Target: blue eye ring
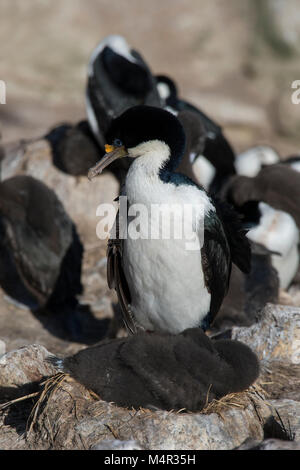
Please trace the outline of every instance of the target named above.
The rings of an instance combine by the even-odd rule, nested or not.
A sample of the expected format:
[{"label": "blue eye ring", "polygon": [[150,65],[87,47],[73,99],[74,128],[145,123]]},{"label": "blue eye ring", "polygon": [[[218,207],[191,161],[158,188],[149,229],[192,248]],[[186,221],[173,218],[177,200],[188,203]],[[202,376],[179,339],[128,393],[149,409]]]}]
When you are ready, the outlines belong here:
[{"label": "blue eye ring", "polygon": [[119,147],[123,146],[123,144],[121,140],[119,139],[115,139],[113,142],[114,147]]}]

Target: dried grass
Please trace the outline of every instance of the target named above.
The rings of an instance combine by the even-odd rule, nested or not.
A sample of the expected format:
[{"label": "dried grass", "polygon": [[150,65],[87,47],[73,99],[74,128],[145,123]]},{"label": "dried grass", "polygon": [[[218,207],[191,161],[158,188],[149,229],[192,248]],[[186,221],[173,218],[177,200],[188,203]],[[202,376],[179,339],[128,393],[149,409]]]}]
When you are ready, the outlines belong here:
[{"label": "dried grass", "polygon": [[223,412],[227,411],[230,408],[235,408],[246,409],[249,405],[254,403],[257,399],[265,401],[265,391],[260,384],[255,384],[250,387],[246,390],[242,392],[232,393],[228,394],[223,397],[219,399],[214,399],[208,403],[209,395],[207,398],[207,402],[204,408],[199,412],[202,414],[208,414],[217,413],[223,420]]},{"label": "dried grass", "polygon": [[65,373],[60,372],[51,377],[41,384],[43,388],[38,399],[33,407],[27,422],[27,434],[31,433],[35,424],[40,411],[43,407],[44,411],[50,399],[52,394],[60,387],[64,381],[69,375]]}]

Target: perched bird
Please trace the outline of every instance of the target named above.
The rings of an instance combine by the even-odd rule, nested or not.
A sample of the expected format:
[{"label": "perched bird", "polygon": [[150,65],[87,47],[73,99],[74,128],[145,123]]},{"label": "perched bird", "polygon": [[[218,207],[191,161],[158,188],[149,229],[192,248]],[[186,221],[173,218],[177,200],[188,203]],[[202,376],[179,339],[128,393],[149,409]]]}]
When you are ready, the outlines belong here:
[{"label": "perched bird", "polygon": [[[106,146],[107,153],[89,173],[90,178],[94,177],[113,161],[126,155],[134,159],[127,174],[123,194],[127,197],[129,217],[122,215],[129,223],[131,207],[137,204],[143,205],[147,213],[139,225],[140,235],[124,237],[124,226],[120,228],[121,236],[111,239],[108,246],[108,286],[116,289],[127,327],[134,332],[140,327],[147,330],[156,330],[178,333],[187,328],[199,326],[205,330],[210,324],[218,311],[228,289],[232,261],[245,273],[250,269],[250,246],[236,214],[225,204],[219,204],[208,196],[202,187],[198,186],[187,177],[174,172],[184,154],[185,136],[182,125],[174,115],[162,109],[146,106],[138,106],[130,109],[114,120],[107,135],[108,141],[112,144]],[[163,220],[170,220],[174,214],[174,204],[179,206],[184,216],[185,232],[178,237],[173,234],[164,238],[164,228],[160,222],[160,213],[153,211],[153,205],[164,209]],[[177,229],[184,226],[176,222],[173,226]],[[184,212],[185,204],[193,210]]]},{"label": "perched bird", "polygon": [[[223,134],[221,127],[203,112],[190,103],[178,97],[178,93],[176,84],[171,78],[163,75],[156,76],[158,92],[165,103],[165,108],[179,117],[181,112],[187,111],[193,115],[195,120],[193,131],[195,144],[191,149],[190,158],[193,166],[193,170],[205,189],[213,193],[217,193],[225,180],[236,173],[234,164],[235,160],[235,154],[230,144]],[[198,132],[202,138],[203,132],[202,127],[205,131],[205,141],[203,149],[199,148],[196,137],[197,133],[196,123],[199,125]]]},{"label": "perched bird", "polygon": [[[88,68],[88,81],[86,93],[86,107],[89,125],[103,154],[103,147],[106,141],[106,133],[112,120],[134,105],[146,104],[163,108],[164,101],[156,87],[156,79],[152,75],[149,67],[138,52],[131,49],[123,37],[113,35],[105,38],[96,48],[92,54]],[[200,154],[204,149],[206,137],[206,131],[202,123],[202,118],[193,111],[188,109],[178,113],[178,118],[183,126],[186,134],[187,148],[182,160],[177,170],[194,179],[190,158],[194,159],[195,153]],[[125,158],[120,161],[111,164],[110,169],[122,185],[131,163],[130,158]],[[79,154],[78,150],[72,147],[73,153]],[[84,158],[85,164],[88,158]],[[70,136],[67,134],[68,142]],[[84,154],[89,150],[85,149]],[[58,148],[56,145],[56,154]]]},{"label": "perched bird", "polygon": [[241,208],[244,204],[250,201],[257,201],[264,202],[276,210],[284,211],[291,215],[295,221],[299,229],[300,227],[300,209],[298,201],[300,200],[300,176],[299,172],[295,171],[287,165],[281,163],[267,166],[261,169],[257,176],[252,178],[244,176],[237,175],[231,178],[224,186],[220,195],[222,199],[226,200],[237,209]]},{"label": "perched bird", "polygon": [[245,226],[248,230],[247,237],[251,240],[263,245],[270,251],[272,263],[279,275],[280,287],[284,289],[288,288],[297,274],[299,266],[299,239],[300,213],[297,202],[298,198],[297,194],[300,182],[300,174],[282,163],[263,168],[256,177],[252,178],[241,176],[235,176],[223,190],[222,196],[236,208],[243,216]]},{"label": "perched bird", "polygon": [[87,388],[98,394],[101,399],[125,407],[146,407],[172,410],[185,409],[189,411],[199,411],[208,403],[229,393],[242,391],[249,387],[259,376],[259,364],[256,356],[249,347],[238,341],[226,340],[211,341],[200,328],[186,330],[178,335],[159,333],[148,334],[142,333],[124,338],[104,341],[92,347],[82,350],[73,356],[62,359],[51,356],[46,359],[64,372],[68,373]]},{"label": "perched bird", "polygon": [[279,279],[277,271],[272,264],[272,253],[264,246],[251,241],[251,269],[249,273],[243,273],[233,264],[228,292],[210,328],[209,333],[211,335],[219,334],[235,326],[250,326],[261,320],[263,309],[267,303],[278,303],[279,289]]},{"label": "perched bird", "polygon": [[161,101],[156,87],[156,83],[147,64],[139,53],[135,50],[131,48],[123,37],[118,35],[110,35],[103,39],[94,50],[91,56],[88,66],[88,76],[86,92],[86,107],[89,124],[100,146],[103,148],[106,142],[105,135],[109,127],[112,120],[117,117],[130,107],[141,104],[156,106],[161,106]]},{"label": "perched bird", "polygon": [[83,248],[72,221],[65,211],[63,206],[53,191],[40,181],[28,176],[15,176],[0,183],[0,250],[1,254],[0,271],[0,285],[13,299],[26,304],[33,309],[46,309],[55,313],[60,312],[68,334],[76,337],[78,326],[76,312],[78,303],[76,297],[82,290],[81,279],[81,268]]},{"label": "perched bird", "polygon": [[266,146],[255,146],[237,155],[234,163],[237,174],[251,177],[255,177],[264,166],[275,164],[280,162],[280,158],[277,152],[273,148]]},{"label": "perched bird", "polygon": [[262,244],[270,251],[271,255],[272,264],[278,272],[280,287],[287,290],[297,273],[299,265],[299,230],[292,216],[284,211],[276,210],[266,203],[252,201],[239,208],[245,215],[244,221],[250,223],[247,237],[254,242]]}]

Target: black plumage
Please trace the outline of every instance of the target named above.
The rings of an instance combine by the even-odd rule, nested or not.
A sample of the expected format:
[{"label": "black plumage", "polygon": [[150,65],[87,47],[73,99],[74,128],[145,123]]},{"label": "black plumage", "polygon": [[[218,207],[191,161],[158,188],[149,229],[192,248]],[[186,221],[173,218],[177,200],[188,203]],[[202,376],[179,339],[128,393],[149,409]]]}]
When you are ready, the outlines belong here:
[{"label": "black plumage", "polygon": [[[148,66],[140,54],[135,50],[129,47],[124,38],[117,36],[108,36],[98,46],[93,54],[89,66],[89,71],[86,91],[87,101],[87,111],[90,124],[99,143],[103,148],[106,142],[105,135],[112,121],[126,110],[136,105],[143,104],[154,106],[161,106],[161,101],[156,86],[156,82]],[[132,60],[128,59],[123,52],[123,48],[127,49],[127,54],[131,56]],[[117,40],[117,47],[115,44]]]},{"label": "black plumage", "polygon": [[[199,134],[203,136],[203,127],[205,131],[205,144],[202,153],[197,144],[191,147],[191,151],[197,155],[201,154],[216,168],[216,173],[210,185],[209,189],[211,193],[217,193],[228,178],[236,173],[234,164],[235,158],[235,154],[230,144],[222,132],[222,128],[202,111],[187,101],[179,97],[177,87],[175,83],[171,78],[164,75],[158,75],[156,78],[158,84],[163,82],[168,88],[169,94],[165,100],[165,105],[178,113],[186,112],[187,111],[193,115],[196,121],[202,125],[199,128]],[[194,129],[193,133],[197,136],[197,131]]]},{"label": "black plumage", "polygon": [[[205,283],[203,287],[211,296],[210,306],[205,312],[199,324],[203,329],[207,328],[216,314],[228,289],[232,262],[236,263],[245,272],[250,270],[250,246],[237,214],[225,203],[215,201],[207,196],[204,190],[186,176],[174,172],[179,164],[183,155],[185,147],[185,137],[183,128],[175,116],[165,110],[146,106],[139,106],[130,109],[114,120],[107,135],[108,141],[120,143],[119,151],[128,154],[128,149],[136,148],[140,143],[146,144],[151,141],[167,143],[170,153],[163,165],[156,169],[158,179],[150,180],[150,184],[156,184],[172,195],[173,185],[178,186],[178,194],[182,194],[182,201],[189,197],[189,188],[193,188],[195,198],[201,195],[204,199],[206,205],[210,207],[204,218],[204,243],[201,253],[202,267]],[[133,333],[136,329],[131,312],[131,307],[135,300],[131,294],[131,287],[125,277],[123,250],[125,241],[116,237],[109,240],[107,256],[108,260],[108,283],[110,287],[116,289],[124,317],[125,323]],[[179,281],[185,266],[179,267],[171,274],[174,284]],[[109,152],[99,164],[102,169],[111,159]],[[202,281],[190,278],[190,287],[199,281],[199,289]],[[172,318],[172,313],[163,311],[159,314]],[[162,270],[159,275],[167,277],[169,276]],[[119,150],[114,150],[110,153],[114,155]],[[193,324],[187,326],[193,326],[198,323],[196,319]],[[201,302],[201,294],[199,290],[199,302]],[[194,305],[195,313],[199,306]],[[165,249],[165,257],[169,256]],[[146,252],[141,256],[146,258]],[[183,316],[181,323],[185,321]]]},{"label": "black plumage", "polygon": [[300,173],[294,170],[287,165],[281,164],[275,164],[264,167],[255,178],[236,175],[229,180],[222,190],[222,197],[232,204],[238,210],[246,203],[250,201],[262,201],[268,204],[275,209],[289,213],[294,219],[298,227],[300,227],[300,210],[299,206],[300,194]]},{"label": "black plumage", "polygon": [[57,168],[66,173],[75,176],[86,176],[89,168],[95,164],[103,153],[104,149],[100,147],[91,130],[87,121],[81,121],[75,125],[69,124],[64,124],[54,127],[45,137],[51,146],[53,163]]},{"label": "black plumage", "polygon": [[202,184],[197,179],[195,175],[193,170],[192,163],[193,155],[202,155],[206,144],[206,131],[203,123],[200,117],[193,112],[185,110],[178,113],[177,117],[179,121],[182,125],[185,133],[186,139],[186,145],[184,154],[182,159],[177,167],[176,172],[181,173],[187,176],[197,184]]},{"label": "black plumage", "polygon": [[256,355],[245,345],[237,341],[225,340],[212,341],[198,328],[186,330],[180,334],[174,335],[160,333],[142,333],[122,339],[108,340],[81,351],[73,356],[60,359],[53,357],[47,359],[61,370],[68,373],[86,387],[98,394],[100,398],[124,407],[152,407],[168,410],[176,410],[184,408],[190,411],[198,411],[213,399],[218,399],[231,392],[239,392],[248,388],[259,376],[259,365]]},{"label": "black plumage", "polygon": [[202,263],[206,286],[211,295],[211,301],[210,310],[206,320],[206,329],[212,323],[217,314],[228,291],[231,277],[232,263],[236,265],[242,272],[246,274],[250,272],[251,266],[251,251],[249,242],[246,237],[246,231],[243,229],[241,221],[235,211],[227,204],[215,199],[213,201],[217,212],[211,212],[205,217],[204,232],[204,243],[201,251]]},{"label": "black plumage", "polygon": [[55,312],[60,312],[66,320],[66,326],[73,330],[72,322],[76,323],[75,316],[77,305],[77,297],[82,291],[81,279],[81,269],[83,248],[73,223],[55,193],[42,182],[31,177],[22,175],[13,177],[0,183],[0,250],[2,255],[0,265],[0,279],[1,285],[11,297],[20,296],[16,300],[26,303],[32,308],[46,309]]}]

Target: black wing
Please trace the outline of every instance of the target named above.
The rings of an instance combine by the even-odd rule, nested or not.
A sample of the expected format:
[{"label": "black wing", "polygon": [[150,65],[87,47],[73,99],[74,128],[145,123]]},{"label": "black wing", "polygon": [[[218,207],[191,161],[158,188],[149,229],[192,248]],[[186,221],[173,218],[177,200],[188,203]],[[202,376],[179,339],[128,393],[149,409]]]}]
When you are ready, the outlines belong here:
[{"label": "black wing", "polygon": [[251,249],[250,244],[246,236],[247,231],[242,228],[242,224],[237,213],[227,204],[214,200],[216,211],[210,211],[205,218],[204,225],[204,242],[202,250],[202,262],[206,285],[208,290],[211,294],[211,302],[210,311],[207,320],[210,324],[220,308],[224,298],[228,291],[231,272],[231,263],[233,262],[242,271],[246,273],[250,273],[251,263]]},{"label": "black wing", "polygon": [[115,289],[121,309],[124,323],[129,332],[136,333],[137,331],[136,325],[130,308],[131,298],[130,292],[122,266],[123,241],[120,237],[120,232],[119,228],[120,222],[120,212],[118,212],[116,216],[115,224],[114,228],[115,238],[111,237],[108,241],[107,254],[107,281],[110,289]]},{"label": "black wing", "polygon": [[206,318],[207,325],[202,325],[207,327],[210,325],[220,308],[224,298],[226,295],[228,290],[231,271],[231,258],[230,249],[223,226],[216,212],[211,211],[205,216],[204,227],[204,237],[203,246],[201,250],[202,265],[205,283],[208,291],[211,295],[211,299],[210,310]]}]

